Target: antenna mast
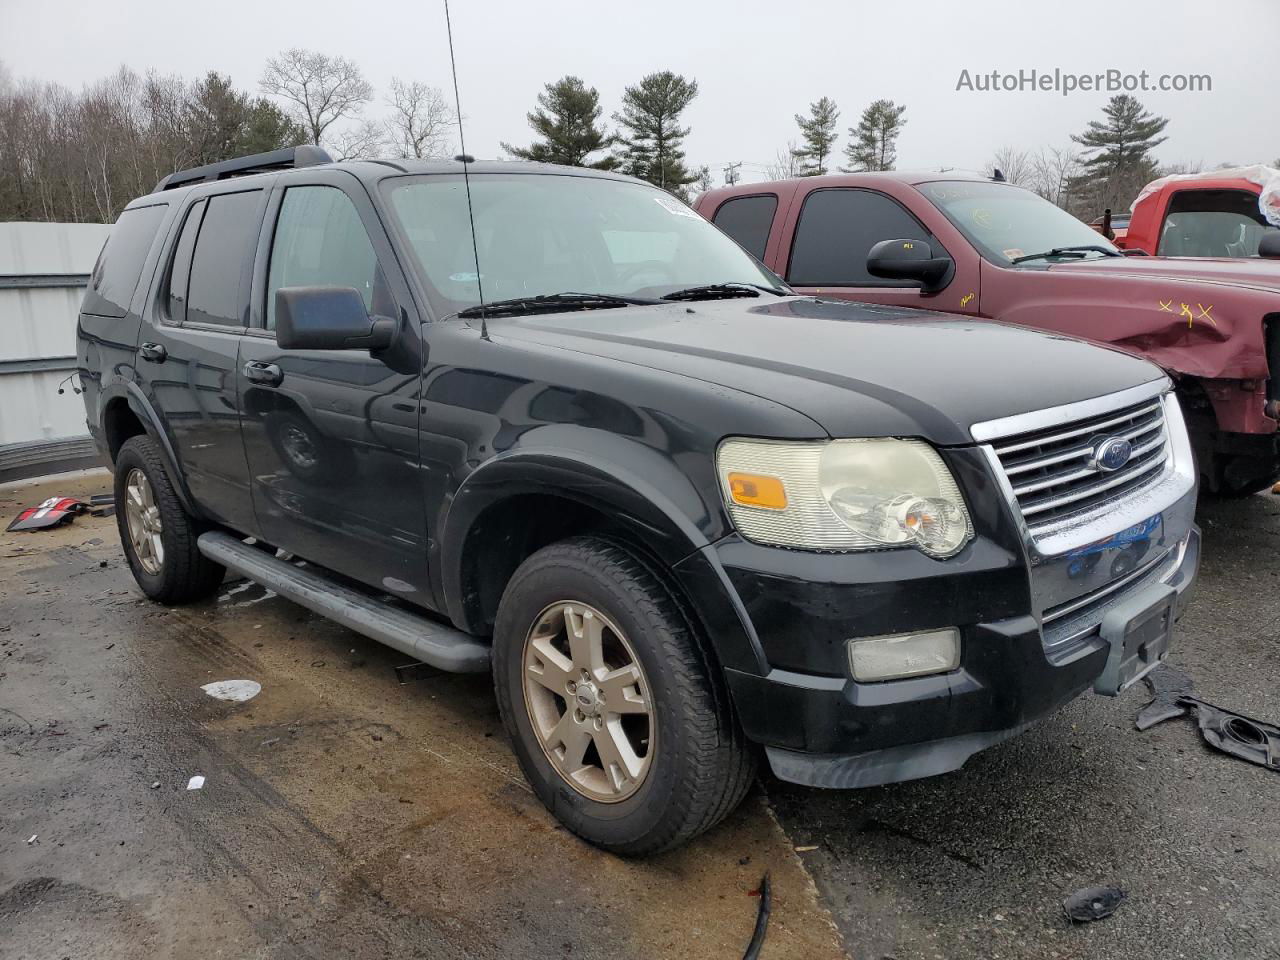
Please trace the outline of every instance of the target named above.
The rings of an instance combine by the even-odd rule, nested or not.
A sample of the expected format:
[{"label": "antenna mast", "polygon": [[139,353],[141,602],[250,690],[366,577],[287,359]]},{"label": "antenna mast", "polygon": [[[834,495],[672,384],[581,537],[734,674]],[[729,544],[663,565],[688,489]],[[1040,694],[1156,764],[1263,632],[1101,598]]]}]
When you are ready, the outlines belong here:
[{"label": "antenna mast", "polygon": [[473,247],[473,256],[475,262],[477,287],[481,310],[481,339],[489,340],[478,252],[478,247],[469,181],[468,167],[473,158],[466,153],[462,110],[461,106],[448,0],[444,0],[444,4],[456,109],[459,127],[459,138],[461,153],[456,159],[463,163],[464,182]]}]

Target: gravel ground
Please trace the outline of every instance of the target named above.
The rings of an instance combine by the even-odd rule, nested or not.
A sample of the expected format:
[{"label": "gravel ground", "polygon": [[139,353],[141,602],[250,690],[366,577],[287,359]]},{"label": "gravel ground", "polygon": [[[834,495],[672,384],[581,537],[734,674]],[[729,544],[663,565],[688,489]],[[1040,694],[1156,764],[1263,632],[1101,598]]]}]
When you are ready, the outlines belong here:
[{"label": "gravel ground", "polygon": [[[1173,720],[1139,733],[1133,719],[1149,697],[1141,684],[1115,700],[1087,695],[1021,737],[978,755],[956,774],[859,792],[818,792],[771,782],[769,797],[794,843],[819,847],[803,855],[838,923],[848,955],[859,960],[933,958],[1255,958],[1280,956],[1280,775],[1209,750],[1191,720]],[[1202,503],[1203,552],[1196,598],[1180,624],[1170,662],[1191,675],[1201,698],[1270,723],[1280,722],[1280,561],[1280,496],[1261,495],[1241,500]],[[1129,896],[1112,918],[1072,928],[1061,912],[1064,897],[1081,887],[1115,884]]]},{"label": "gravel ground", "polygon": [[[648,861],[624,861],[588,846],[561,829],[527,788],[507,745],[487,677],[419,673],[402,686],[392,668],[408,660],[245,581],[226,582],[216,600],[179,609],[160,608],[141,597],[121,556],[113,519],[86,518],[49,533],[0,535],[0,959],[5,960],[135,960],[140,957],[489,960],[638,960],[741,956],[757,920],[759,879],[769,870],[775,894],[765,960],[835,960],[840,954],[833,927],[797,855],[757,789],[734,815],[696,843]],[[0,488],[0,518],[58,491],[81,497],[106,487],[105,473],[38,487]],[[244,704],[214,700],[200,686],[233,679],[255,680],[263,690]],[[186,789],[193,774],[206,777],[202,790]]]}]

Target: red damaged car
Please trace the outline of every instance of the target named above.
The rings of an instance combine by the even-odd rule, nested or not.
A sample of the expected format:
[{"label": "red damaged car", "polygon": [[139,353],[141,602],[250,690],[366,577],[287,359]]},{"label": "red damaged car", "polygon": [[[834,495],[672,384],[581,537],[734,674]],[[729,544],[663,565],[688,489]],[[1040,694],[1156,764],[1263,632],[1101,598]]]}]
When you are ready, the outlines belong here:
[{"label": "red damaged car", "polygon": [[1030,191],[1007,183],[954,174],[888,172],[824,176],[736,186],[709,191],[697,199],[694,207],[799,291],[834,298],[971,314],[1086,338],[1149,358],[1171,373],[1190,426],[1205,489],[1234,496],[1264,489],[1280,477],[1280,265],[1271,242],[1263,242],[1260,259],[1180,259],[1125,255],[1088,226]]},{"label": "red damaged car", "polygon": [[[1164,257],[1244,258],[1265,255],[1266,245],[1280,243],[1280,231],[1272,224],[1280,223],[1280,171],[1263,165],[1198,174],[1170,175],[1147,184],[1132,205],[1131,216],[1117,215],[1112,220],[1115,244],[1122,249],[1139,251]],[[1124,231],[1116,226],[1123,219]]]}]

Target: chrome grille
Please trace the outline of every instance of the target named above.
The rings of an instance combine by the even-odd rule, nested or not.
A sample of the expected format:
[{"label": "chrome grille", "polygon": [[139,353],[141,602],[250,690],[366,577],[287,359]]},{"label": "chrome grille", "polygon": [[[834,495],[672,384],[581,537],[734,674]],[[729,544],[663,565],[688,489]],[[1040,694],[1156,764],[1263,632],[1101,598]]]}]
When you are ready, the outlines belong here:
[{"label": "chrome grille", "polygon": [[[1162,401],[1158,397],[1135,405],[1066,424],[1002,438],[993,446],[1032,536],[1073,518],[1090,513],[1117,499],[1134,494],[1160,480],[1169,459],[1168,440]],[[1124,437],[1133,445],[1129,461],[1115,472],[1102,472],[1089,464],[1096,440],[1112,437]]]}]

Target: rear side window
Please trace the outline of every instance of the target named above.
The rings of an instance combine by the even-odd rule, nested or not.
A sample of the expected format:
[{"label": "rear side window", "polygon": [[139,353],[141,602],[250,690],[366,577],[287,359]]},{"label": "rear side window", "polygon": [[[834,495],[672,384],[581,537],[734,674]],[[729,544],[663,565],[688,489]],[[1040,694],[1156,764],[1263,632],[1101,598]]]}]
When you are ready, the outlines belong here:
[{"label": "rear side window", "polygon": [[884,194],[866,190],[818,190],[809,194],[804,203],[793,242],[788,281],[797,285],[909,286],[913,284],[872,277],[867,270],[867,256],[873,244],[890,239],[911,239],[931,242],[931,238],[921,224],[896,202]]},{"label": "rear side window", "polygon": [[733,198],[722,204],[717,210],[712,221],[758,260],[764,261],[768,238],[778,203],[776,195],[764,195]]},{"label": "rear side window", "polygon": [[142,267],[156,237],[157,230],[167,210],[167,203],[125,210],[115,224],[95,266],[82,309],[87,313],[113,317],[125,317],[140,277]]},{"label": "rear side window", "polygon": [[205,200],[200,200],[192,206],[188,212],[178,241],[176,245],[169,276],[167,309],[169,321],[180,324],[186,320],[186,304],[192,256],[206,205]]},{"label": "rear side window", "polygon": [[208,200],[195,244],[188,285],[186,312],[188,322],[235,326],[243,326],[240,294],[244,271],[255,248],[260,226],[259,211],[262,195],[260,190],[212,196]]},{"label": "rear side window", "polygon": [[395,311],[371,241],[350,198],[336,187],[314,185],[288,188],[282,202],[272,247],[267,288],[266,317],[268,330],[275,330],[275,294],[280,287],[317,286],[351,287],[360,292],[368,311],[384,315],[394,315]]}]

